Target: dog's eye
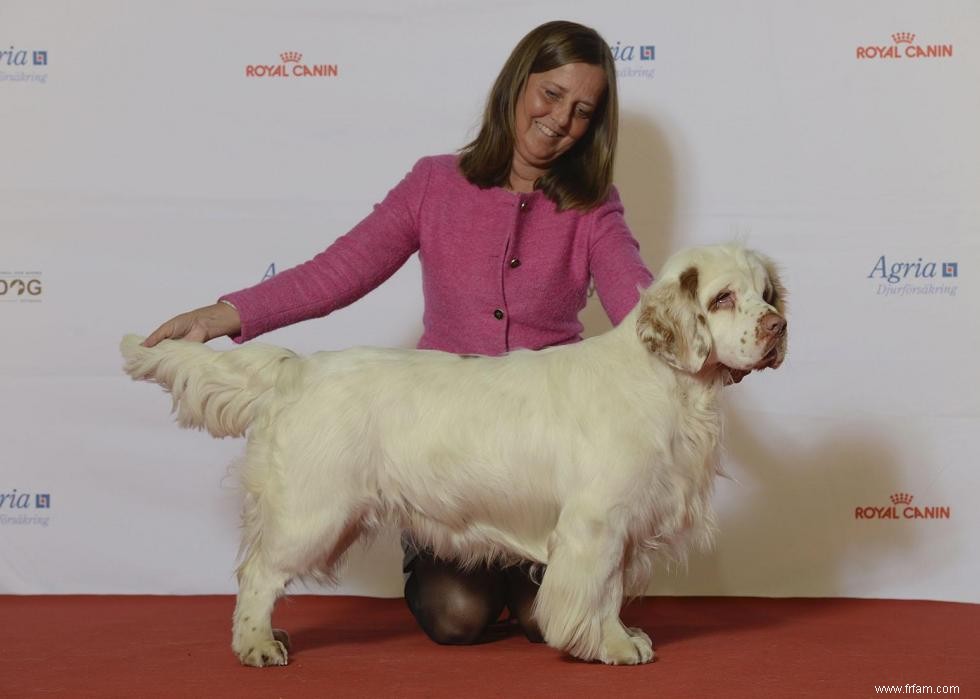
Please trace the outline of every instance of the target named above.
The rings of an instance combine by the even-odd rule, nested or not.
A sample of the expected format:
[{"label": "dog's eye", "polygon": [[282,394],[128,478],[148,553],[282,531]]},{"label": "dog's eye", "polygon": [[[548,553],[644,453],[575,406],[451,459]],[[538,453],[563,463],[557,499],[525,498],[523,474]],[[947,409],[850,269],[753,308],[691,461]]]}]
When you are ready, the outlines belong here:
[{"label": "dog's eye", "polygon": [[732,308],[735,304],[735,293],[729,290],[727,290],[718,294],[712,301],[709,307],[710,310],[715,310],[721,308]]}]

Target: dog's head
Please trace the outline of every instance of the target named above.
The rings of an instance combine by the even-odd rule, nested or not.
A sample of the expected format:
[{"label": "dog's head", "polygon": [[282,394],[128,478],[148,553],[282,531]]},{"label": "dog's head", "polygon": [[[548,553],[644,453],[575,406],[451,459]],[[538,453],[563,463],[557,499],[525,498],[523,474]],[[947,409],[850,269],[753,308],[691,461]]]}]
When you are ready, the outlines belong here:
[{"label": "dog's head", "polygon": [[729,380],[738,382],[748,372],[765,368],[777,368],[784,360],[787,344],[787,332],[785,316],[785,292],[773,263],[766,257],[735,244],[692,248],[678,253],[669,259],[656,282],[641,297],[637,328],[638,335],[648,349],[679,370],[694,374],[713,367],[727,368]]}]

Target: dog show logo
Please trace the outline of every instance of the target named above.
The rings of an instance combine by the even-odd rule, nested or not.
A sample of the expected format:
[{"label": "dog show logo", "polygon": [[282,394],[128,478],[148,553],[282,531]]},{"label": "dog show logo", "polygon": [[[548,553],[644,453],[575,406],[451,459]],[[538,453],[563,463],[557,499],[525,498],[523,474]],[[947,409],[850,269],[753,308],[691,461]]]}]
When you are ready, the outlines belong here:
[{"label": "dog show logo", "polygon": [[48,74],[46,70],[48,63],[48,50],[21,49],[12,45],[5,49],[0,49],[0,82],[23,83],[33,83],[46,84]]},{"label": "dog show logo", "polygon": [[303,54],[295,51],[287,51],[279,54],[280,62],[276,64],[249,64],[245,66],[245,76],[249,78],[308,78],[339,77],[339,70],[337,64],[309,64],[302,62]]},{"label": "dog show logo", "polygon": [[865,520],[896,520],[943,519],[947,520],[951,518],[951,508],[947,506],[931,506],[921,507],[912,505],[915,496],[902,492],[890,495],[890,505],[878,506],[859,506],[855,508],[854,518]]},{"label": "dog show logo", "polygon": [[50,519],[47,511],[51,509],[51,497],[49,493],[33,493],[21,491],[15,488],[9,491],[0,492],[0,525],[29,525],[47,527]]},{"label": "dog show logo", "polygon": [[893,44],[887,45],[868,45],[856,47],[856,56],[857,60],[880,59],[911,59],[934,58],[949,58],[953,56],[953,44],[929,44],[923,45],[916,42],[916,34],[907,32],[898,32],[891,35]]},{"label": "dog show logo", "polygon": [[40,272],[16,272],[0,271],[0,303],[6,302],[37,303],[41,301],[43,286]]},{"label": "dog show logo", "polygon": [[653,78],[655,73],[653,64],[656,56],[655,46],[648,44],[639,45],[635,44],[624,44],[619,41],[610,46],[616,67],[617,78],[644,78],[649,79]]},{"label": "dog show logo", "polygon": [[883,296],[942,295],[956,297],[958,285],[951,281],[958,278],[958,261],[927,261],[920,257],[913,261],[907,260],[888,260],[886,255],[881,255],[874,263],[866,278],[879,280],[876,289],[876,295]]}]

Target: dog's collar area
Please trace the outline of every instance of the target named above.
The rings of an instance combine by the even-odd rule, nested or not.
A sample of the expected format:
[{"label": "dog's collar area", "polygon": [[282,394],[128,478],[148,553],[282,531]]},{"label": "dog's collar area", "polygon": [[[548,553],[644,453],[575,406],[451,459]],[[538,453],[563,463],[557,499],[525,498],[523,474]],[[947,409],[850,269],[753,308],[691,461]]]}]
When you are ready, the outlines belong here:
[{"label": "dog's collar area", "polygon": [[778,343],[774,343],[772,347],[762,360],[757,365],[750,369],[746,370],[736,369],[720,363],[717,366],[722,378],[723,385],[737,384],[746,376],[754,371],[770,368],[778,365],[779,357],[779,347]]},{"label": "dog's collar area", "polygon": [[735,369],[716,361],[712,362],[706,361],[702,368],[694,376],[710,383],[715,382],[719,380],[723,386],[731,385],[739,382],[752,371]]},{"label": "dog's collar area", "polygon": [[742,370],[734,369],[725,365],[720,365],[721,371],[722,371],[723,385],[730,385],[739,383],[744,377],[751,373],[751,370]]}]

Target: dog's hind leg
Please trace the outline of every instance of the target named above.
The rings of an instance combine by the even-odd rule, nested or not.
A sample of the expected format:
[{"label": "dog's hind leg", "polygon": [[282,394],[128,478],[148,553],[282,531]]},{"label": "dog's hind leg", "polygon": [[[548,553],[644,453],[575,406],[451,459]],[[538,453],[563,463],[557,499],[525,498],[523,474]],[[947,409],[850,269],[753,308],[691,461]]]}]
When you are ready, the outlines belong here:
[{"label": "dog's hind leg", "polygon": [[[291,580],[306,577],[330,579],[344,553],[363,531],[379,522],[376,511],[381,505],[372,486],[369,455],[359,453],[357,449],[337,450],[324,445],[324,429],[311,430],[307,417],[281,412],[258,421],[250,434],[246,458],[240,473],[246,494],[242,525],[243,555],[238,572],[239,590],[233,622],[232,648],[243,664],[255,666],[286,665],[289,653],[287,634],[272,629],[273,606]],[[351,440],[333,439],[342,444],[357,444]]]},{"label": "dog's hind leg", "polygon": [[262,550],[249,552],[248,557],[238,570],[239,590],[233,621],[233,634],[232,647],[242,664],[260,667],[270,665],[285,665],[288,661],[288,652],[284,635],[276,639],[271,624],[271,616],[276,600],[282,595],[290,574],[270,562]]},{"label": "dog's hind leg", "polygon": [[285,587],[292,578],[304,575],[315,569],[328,576],[346,550],[360,534],[359,518],[354,510],[347,511],[340,502],[336,502],[318,515],[308,516],[302,519],[274,520],[257,529],[258,514],[246,519],[247,554],[238,572],[239,590],[233,621],[232,648],[243,664],[258,667],[287,664],[289,647],[286,632],[272,629],[271,616],[276,600],[283,594]]},{"label": "dog's hind leg", "polygon": [[638,629],[628,631],[619,618],[623,597],[624,531],[607,513],[582,502],[565,507],[549,544],[548,564],[535,604],[534,613],[547,643],[584,660],[597,660],[609,664],[643,664],[653,659],[653,649],[648,637]]}]

